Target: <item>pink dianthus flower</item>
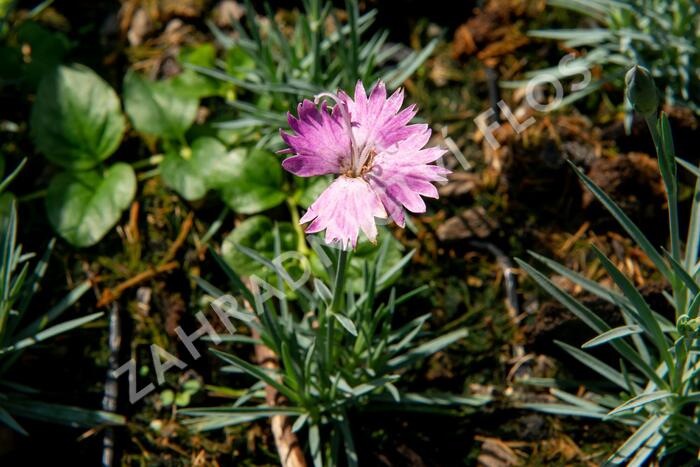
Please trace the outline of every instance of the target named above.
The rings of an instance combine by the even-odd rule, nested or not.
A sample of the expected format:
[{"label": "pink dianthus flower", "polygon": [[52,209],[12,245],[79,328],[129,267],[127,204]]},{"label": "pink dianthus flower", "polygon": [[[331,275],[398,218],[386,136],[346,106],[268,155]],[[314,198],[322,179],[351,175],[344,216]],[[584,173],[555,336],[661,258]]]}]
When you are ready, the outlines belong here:
[{"label": "pink dianthus flower", "polygon": [[424,148],[431,135],[431,131],[426,124],[408,124],[416,114],[415,104],[401,110],[404,90],[400,89],[387,98],[384,82],[378,82],[368,97],[361,81],[357,82],[353,99],[341,90],[337,95],[326,93],[317,96],[317,101],[327,96],[336,103],[329,111],[326,101],[319,105],[306,99],[297,107],[298,118],[288,114],[288,120],[293,134],[281,131],[281,135],[288,147],[280,153],[293,154],[281,163],[286,170],[298,176],[307,177],[334,174],[339,175],[310,207],[300,220],[301,224],[310,222],[305,232],[313,233],[325,230],[325,242],[329,244],[339,242],[344,250],[356,246],[360,230],[374,243],[377,235],[376,218],[393,220],[401,227],[405,226],[404,208],[413,213],[425,213],[426,207],[422,197],[438,198],[438,192],[433,183],[446,180],[448,170],[433,163],[447,151],[439,147]]}]

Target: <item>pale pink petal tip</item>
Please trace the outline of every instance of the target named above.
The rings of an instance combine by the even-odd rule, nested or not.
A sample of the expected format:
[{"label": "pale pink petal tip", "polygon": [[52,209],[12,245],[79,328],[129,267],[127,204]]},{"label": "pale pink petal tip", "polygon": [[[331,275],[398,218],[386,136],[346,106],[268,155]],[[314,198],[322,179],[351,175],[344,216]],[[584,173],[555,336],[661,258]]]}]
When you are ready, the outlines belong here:
[{"label": "pale pink petal tip", "polygon": [[309,208],[305,214],[300,220],[300,224],[311,222],[305,233],[313,233],[325,230],[325,242],[329,244],[339,243],[342,249],[355,248],[360,230],[372,242],[376,242],[377,232],[375,218],[386,218],[387,214],[378,196],[362,178],[353,178],[341,176],[332,183]]}]

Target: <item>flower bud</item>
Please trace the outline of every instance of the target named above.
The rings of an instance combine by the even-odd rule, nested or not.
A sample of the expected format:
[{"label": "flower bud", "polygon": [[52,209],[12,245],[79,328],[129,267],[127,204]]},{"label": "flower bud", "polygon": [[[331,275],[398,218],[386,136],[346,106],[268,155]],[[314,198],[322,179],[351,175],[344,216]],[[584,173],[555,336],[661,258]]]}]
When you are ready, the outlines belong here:
[{"label": "flower bud", "polygon": [[642,66],[636,65],[629,70],[625,76],[626,92],[627,97],[636,111],[644,116],[652,116],[656,113],[659,103],[659,96],[653,79],[649,70]]}]

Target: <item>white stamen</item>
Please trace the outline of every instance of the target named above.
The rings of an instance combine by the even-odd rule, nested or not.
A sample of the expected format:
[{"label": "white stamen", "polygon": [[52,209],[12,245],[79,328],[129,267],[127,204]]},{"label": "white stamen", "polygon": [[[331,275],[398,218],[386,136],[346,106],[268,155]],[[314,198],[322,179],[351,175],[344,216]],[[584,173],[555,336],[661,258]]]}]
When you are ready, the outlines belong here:
[{"label": "white stamen", "polygon": [[362,152],[361,153],[358,164],[355,170],[356,175],[359,175],[362,169],[362,168],[367,161],[371,153],[373,148],[369,145],[365,145]]}]

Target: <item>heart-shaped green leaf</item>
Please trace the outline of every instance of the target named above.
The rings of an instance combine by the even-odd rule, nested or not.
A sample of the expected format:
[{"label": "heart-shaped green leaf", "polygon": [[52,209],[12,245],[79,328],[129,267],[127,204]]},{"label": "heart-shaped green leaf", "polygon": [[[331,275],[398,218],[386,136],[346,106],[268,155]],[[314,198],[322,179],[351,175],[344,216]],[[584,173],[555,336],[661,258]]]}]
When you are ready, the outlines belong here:
[{"label": "heart-shaped green leaf", "polygon": [[283,175],[281,166],[274,154],[263,150],[253,149],[248,152],[231,152],[229,159],[230,167],[237,169],[231,172],[231,176],[221,191],[222,198],[231,208],[240,213],[247,214],[252,214],[260,212],[278,205],[286,199],[286,193],[282,190],[283,184]]},{"label": "heart-shaped green leaf", "polygon": [[194,200],[202,198],[209,189],[218,189],[224,187],[240,173],[241,169],[240,159],[245,155],[245,150],[241,149],[228,152],[223,144],[215,138],[209,137],[200,137],[195,140],[191,148],[186,148],[178,153],[172,152],[166,155],[161,166],[161,175],[165,184],[176,191],[187,200]]},{"label": "heart-shaped green leaf", "polygon": [[36,146],[50,161],[69,169],[83,170],[92,168],[110,156],[119,146],[125,126],[125,122],[117,95],[111,87],[93,71],[82,65],[57,67],[41,81],[31,115],[31,131]]},{"label": "heart-shaped green leaf", "polygon": [[108,168],[102,175],[97,171],[75,172],[66,172],[56,175],[49,185],[46,200],[46,206],[50,223],[58,234],[74,246],[83,247],[94,245],[117,223],[123,211],[129,206],[136,192],[136,178],[132,168],[128,164],[118,163]]},{"label": "heart-shaped green leaf", "polygon": [[170,81],[160,81],[156,82],[148,80],[134,72],[130,70],[124,80],[124,103],[126,111],[136,129],[141,132],[175,140],[181,139],[187,130],[195,120],[198,107],[198,99],[180,89]]},{"label": "heart-shaped green leaf", "polygon": [[225,146],[213,137],[199,137],[190,148],[181,149],[179,153],[171,152],[166,155],[161,165],[161,176],[165,184],[177,192],[187,200],[195,200],[203,197],[211,186],[208,181],[208,176],[211,172],[215,172],[217,164],[221,164],[227,155]]}]

